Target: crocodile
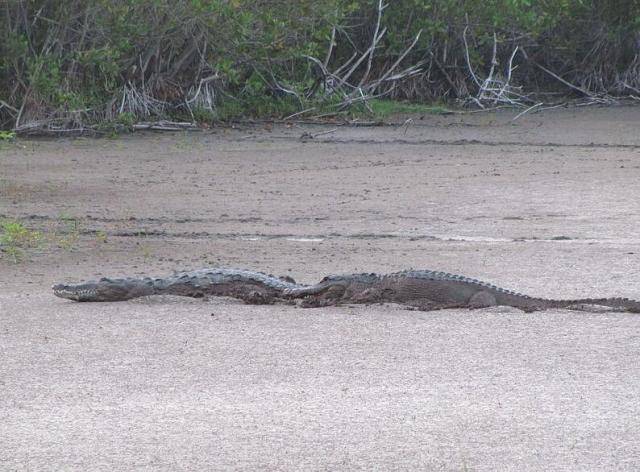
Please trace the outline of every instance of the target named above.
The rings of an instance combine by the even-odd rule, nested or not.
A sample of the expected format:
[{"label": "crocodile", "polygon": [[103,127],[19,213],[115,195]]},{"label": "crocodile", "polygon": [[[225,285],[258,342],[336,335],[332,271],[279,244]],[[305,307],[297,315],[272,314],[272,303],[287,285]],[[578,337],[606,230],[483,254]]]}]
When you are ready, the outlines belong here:
[{"label": "crocodile", "polygon": [[59,297],[80,302],[103,302],[120,301],[152,295],[175,295],[199,298],[209,296],[227,296],[236,298],[252,304],[268,304],[286,300],[281,296],[285,290],[296,290],[304,287],[288,277],[277,277],[259,272],[237,269],[207,268],[200,270],[181,272],[162,278],[103,278],[74,285],[57,284],[52,287],[54,294]]},{"label": "crocodile", "polygon": [[300,306],[307,307],[334,306],[348,304],[397,303],[415,309],[427,311],[452,308],[465,308],[470,309],[497,306],[509,306],[528,312],[557,308],[571,309],[585,311],[593,311],[600,307],[607,307],[612,310],[640,313],[640,302],[624,298],[590,298],[570,300],[558,300],[533,297],[504,289],[488,283],[458,275],[430,270],[408,270],[384,275],[372,273],[327,276],[316,285],[291,287],[284,290],[283,296],[300,300]]}]

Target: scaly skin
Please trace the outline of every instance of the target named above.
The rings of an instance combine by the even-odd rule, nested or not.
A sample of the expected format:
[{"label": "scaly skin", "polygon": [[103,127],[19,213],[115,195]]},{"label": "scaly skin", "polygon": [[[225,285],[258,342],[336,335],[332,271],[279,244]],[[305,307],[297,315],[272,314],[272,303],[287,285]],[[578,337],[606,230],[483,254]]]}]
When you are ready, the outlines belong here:
[{"label": "scaly skin", "polygon": [[282,293],[288,289],[292,290],[302,288],[291,279],[280,278],[258,272],[233,269],[210,268],[194,271],[177,273],[166,278],[126,278],[114,279],[104,278],[75,285],[57,284],[52,287],[55,295],[59,297],[82,302],[98,302],[121,301],[151,295],[176,295],[192,297],[217,296],[227,296],[237,298],[253,304],[267,304],[283,298]]},{"label": "scaly skin", "polygon": [[303,299],[302,306],[308,307],[327,306],[356,303],[378,303],[391,302],[427,311],[431,310],[451,308],[479,308],[502,305],[514,307],[528,312],[556,308],[564,308],[587,311],[593,310],[595,306],[608,307],[615,310],[640,313],[640,302],[622,298],[610,298],[563,300],[536,298],[521,294],[473,279],[448,273],[425,270],[410,270],[386,275],[372,274],[356,274],[326,277],[316,285],[289,288],[284,291],[284,296]]},{"label": "scaly skin", "polygon": [[302,307],[327,306],[358,303],[378,303],[391,302],[427,311],[448,308],[478,308],[501,305],[514,307],[526,311],[565,308],[580,310],[591,310],[598,305],[616,310],[640,313],[640,302],[623,298],[610,298],[563,300],[536,298],[503,289],[481,281],[447,273],[424,270],[412,270],[384,275],[374,274],[357,274],[325,277],[320,283],[310,286],[300,285],[292,281],[252,271],[212,268],[174,274],[165,278],[133,278],[111,279],[105,278],[76,285],[57,284],[53,288],[54,294],[59,297],[83,302],[120,301],[150,295],[164,294],[194,297],[215,296],[228,296],[237,298],[253,304],[261,304],[300,299]]}]

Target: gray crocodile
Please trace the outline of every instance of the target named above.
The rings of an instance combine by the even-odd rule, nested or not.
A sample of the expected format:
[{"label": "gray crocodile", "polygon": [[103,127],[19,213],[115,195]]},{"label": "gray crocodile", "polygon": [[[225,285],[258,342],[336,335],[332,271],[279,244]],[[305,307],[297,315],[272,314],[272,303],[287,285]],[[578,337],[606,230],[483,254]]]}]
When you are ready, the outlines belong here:
[{"label": "gray crocodile", "polygon": [[277,277],[259,272],[234,269],[208,268],[186,272],[180,272],[164,278],[102,278],[96,281],[90,281],[75,285],[57,284],[52,287],[54,294],[59,297],[82,302],[99,302],[120,301],[152,295],[175,295],[199,298],[207,296],[227,296],[237,298],[252,304],[270,304],[283,299],[282,295],[285,290],[293,290],[305,287],[286,277]]},{"label": "gray crocodile", "polygon": [[591,298],[571,300],[557,300],[532,297],[501,288],[482,281],[448,273],[426,270],[410,270],[384,275],[369,273],[333,276],[324,277],[317,285],[292,287],[285,289],[283,296],[301,299],[301,306],[306,307],[333,306],[345,304],[396,303],[424,311],[452,308],[481,308],[495,306],[511,306],[527,312],[557,308],[591,311],[599,307],[607,307],[614,310],[640,313],[640,302],[623,298]]},{"label": "gray crocodile", "polygon": [[289,278],[274,276],[247,270],[210,268],[193,271],[177,273],[165,278],[124,278],[116,279],[104,278],[75,285],[58,284],[53,286],[54,294],[59,297],[84,302],[119,301],[151,295],[176,295],[192,297],[225,296],[237,298],[251,304],[266,304],[298,301],[301,307],[334,306],[348,304],[397,303],[412,308],[426,311],[451,308],[479,308],[502,305],[514,307],[528,312],[556,308],[591,311],[598,306],[616,310],[640,313],[640,302],[624,298],[590,298],[570,300],[557,300],[531,297],[474,279],[448,273],[426,270],[410,270],[383,275],[372,273],[327,276],[316,285],[301,285]]}]

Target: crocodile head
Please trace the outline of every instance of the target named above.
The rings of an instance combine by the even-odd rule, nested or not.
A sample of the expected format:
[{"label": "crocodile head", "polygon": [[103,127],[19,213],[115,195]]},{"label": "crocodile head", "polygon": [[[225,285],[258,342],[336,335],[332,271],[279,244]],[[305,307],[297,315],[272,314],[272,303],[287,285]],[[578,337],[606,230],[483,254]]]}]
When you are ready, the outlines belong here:
[{"label": "crocodile head", "polygon": [[325,277],[318,283],[314,285],[285,289],[284,294],[293,298],[298,298],[306,296],[321,295],[331,292],[334,294],[344,293],[349,286],[364,284],[371,284],[379,279],[378,274],[362,273],[364,274],[334,275]]},{"label": "crocodile head", "polygon": [[52,287],[55,296],[81,302],[99,302],[125,300],[132,298],[139,295],[140,287],[126,279],[113,279],[103,278],[97,281],[89,281],[84,283],[71,285],[63,284],[57,284]]}]

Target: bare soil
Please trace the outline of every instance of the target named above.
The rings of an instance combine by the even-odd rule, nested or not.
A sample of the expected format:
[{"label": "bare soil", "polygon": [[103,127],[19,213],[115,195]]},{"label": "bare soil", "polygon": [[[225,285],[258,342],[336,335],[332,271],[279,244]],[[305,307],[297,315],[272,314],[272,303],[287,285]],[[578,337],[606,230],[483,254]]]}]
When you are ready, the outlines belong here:
[{"label": "bare soil", "polygon": [[306,125],[258,125],[175,134],[138,134],[110,139],[25,140],[0,147],[0,218],[17,219],[46,237],[17,264],[0,252],[0,470],[547,470],[639,470],[640,461],[640,316],[620,313],[591,314],[557,311],[528,314],[502,307],[472,311],[411,312],[394,305],[307,309],[285,306],[248,306],[231,299],[196,300],[160,297],[118,303],[80,304],[54,298],[50,284],[104,276],[158,275],[208,266],[253,268],[311,283],[330,273],[426,268],[463,274],[533,295],[563,298],[599,296],[640,297],[640,111],[639,107],[553,109],[513,120],[513,113],[413,117],[405,126],[361,127]]}]

